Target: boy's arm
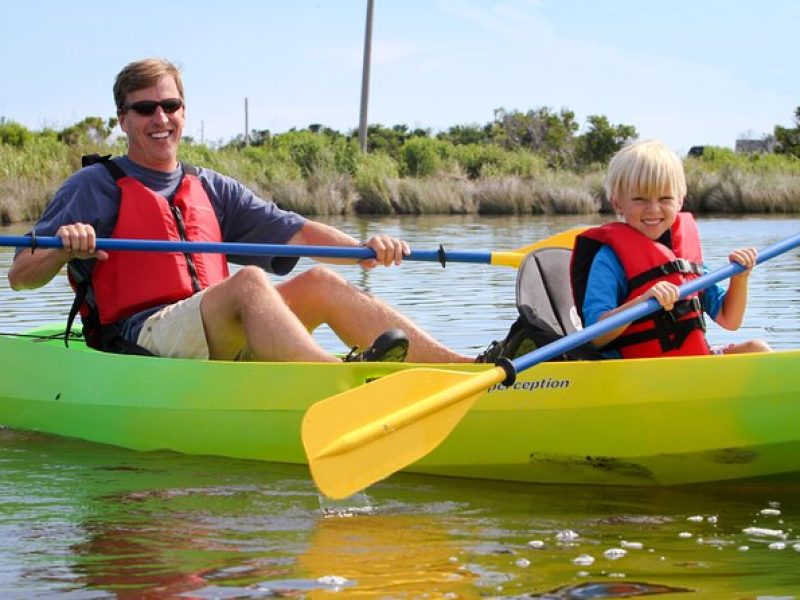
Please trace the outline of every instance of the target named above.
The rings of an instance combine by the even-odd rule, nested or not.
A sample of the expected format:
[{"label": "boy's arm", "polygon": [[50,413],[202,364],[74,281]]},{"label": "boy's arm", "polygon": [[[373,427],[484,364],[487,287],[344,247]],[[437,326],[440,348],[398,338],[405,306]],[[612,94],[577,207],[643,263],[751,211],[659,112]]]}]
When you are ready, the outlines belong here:
[{"label": "boy's arm", "polygon": [[[666,312],[671,310],[679,298],[679,288],[675,284],[664,281],[660,281],[655,284],[645,292],[639,296],[611,310],[604,313],[599,317],[598,322],[622,311],[647,301],[651,298],[655,298]],[[626,324],[608,333],[598,337],[593,340],[593,344],[597,347],[601,348],[621,335],[627,328],[630,324]]]},{"label": "boy's arm", "polygon": [[736,262],[748,269],[737,275],[731,277],[730,284],[723,301],[722,307],[714,320],[720,326],[729,330],[737,330],[741,325],[744,317],[748,296],[749,275],[756,263],[757,255],[757,250],[752,247],[733,251],[729,256],[730,262]]},{"label": "boy's arm", "polygon": [[[628,283],[622,266],[614,252],[606,247],[599,251],[592,262],[587,283],[586,294],[582,308],[585,326],[590,326],[611,316],[653,298],[657,300],[664,310],[670,311],[679,298],[679,289],[675,284],[665,281],[658,282],[637,297],[622,303],[628,294]],[[629,324],[625,324],[596,338],[592,342],[597,348],[603,348],[625,332]]]}]

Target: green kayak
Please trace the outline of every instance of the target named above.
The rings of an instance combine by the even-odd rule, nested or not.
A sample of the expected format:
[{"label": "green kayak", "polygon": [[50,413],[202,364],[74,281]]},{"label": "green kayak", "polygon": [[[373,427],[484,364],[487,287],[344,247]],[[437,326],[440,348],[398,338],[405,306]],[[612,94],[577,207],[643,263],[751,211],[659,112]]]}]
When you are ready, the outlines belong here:
[{"label": "green kayak", "polygon": [[[590,362],[545,363],[523,372],[512,387],[495,386],[485,392],[442,444],[406,469],[415,472],[451,476],[531,482],[643,485],[669,485],[762,477],[798,478],[800,471],[800,350],[748,355]],[[0,426],[60,435],[142,451],[167,450],[185,453],[302,464],[306,462],[300,432],[303,414],[313,403],[394,372],[419,365],[382,363],[315,364],[305,363],[249,363],[199,361],[105,354],[88,349],[77,339],[66,348],[62,340],[41,338],[63,330],[59,327],[32,331],[29,336],[0,336],[3,369],[0,379]],[[492,365],[434,365],[447,370],[475,373]]]}]

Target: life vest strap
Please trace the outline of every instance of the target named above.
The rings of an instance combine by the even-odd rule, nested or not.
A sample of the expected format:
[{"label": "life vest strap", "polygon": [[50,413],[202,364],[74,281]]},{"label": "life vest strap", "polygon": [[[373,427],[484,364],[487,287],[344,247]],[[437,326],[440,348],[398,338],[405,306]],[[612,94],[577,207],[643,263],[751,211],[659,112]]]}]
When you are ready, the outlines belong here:
[{"label": "life vest strap", "polygon": [[[652,321],[654,326],[646,330],[622,335],[606,346],[606,349],[617,349],[658,339],[662,351],[666,352],[680,348],[690,333],[697,329],[706,332],[706,323],[702,312],[701,303],[698,297],[677,302],[672,311],[661,311],[638,320],[636,323],[648,321]],[[680,318],[692,311],[696,315],[688,318]]]},{"label": "life vest strap", "polygon": [[641,273],[632,278],[628,283],[629,289],[633,290],[638,288],[650,281],[661,278],[668,275],[679,273],[687,275],[691,274],[698,275],[703,275],[703,270],[702,265],[687,260],[682,258],[678,258],[670,261]]}]

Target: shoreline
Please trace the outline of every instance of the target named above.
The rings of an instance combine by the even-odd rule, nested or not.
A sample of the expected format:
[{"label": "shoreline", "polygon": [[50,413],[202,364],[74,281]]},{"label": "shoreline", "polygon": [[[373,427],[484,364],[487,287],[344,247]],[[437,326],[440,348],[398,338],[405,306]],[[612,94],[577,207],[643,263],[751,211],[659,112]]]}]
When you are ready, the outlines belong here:
[{"label": "shoreline", "polygon": [[[179,155],[181,160],[235,178],[261,197],[273,201],[282,208],[305,216],[338,215],[587,215],[611,213],[603,188],[606,166],[597,162],[582,168],[548,167],[541,156],[526,150],[508,150],[493,146],[442,146],[462,154],[437,159],[436,168],[427,173],[410,172],[407,163],[381,151],[362,155],[356,148],[306,132],[297,132],[299,150],[286,153],[282,147],[254,146],[215,149],[185,141]],[[727,149],[707,148],[702,157],[684,158],[688,192],[683,208],[696,214],[800,214],[800,158],[773,154],[737,154]],[[118,155],[126,153],[125,142],[68,144],[41,136],[18,147],[0,143],[0,225],[36,220],[65,179],[80,168],[82,155],[94,153]],[[303,146],[312,139],[317,146]]]}]

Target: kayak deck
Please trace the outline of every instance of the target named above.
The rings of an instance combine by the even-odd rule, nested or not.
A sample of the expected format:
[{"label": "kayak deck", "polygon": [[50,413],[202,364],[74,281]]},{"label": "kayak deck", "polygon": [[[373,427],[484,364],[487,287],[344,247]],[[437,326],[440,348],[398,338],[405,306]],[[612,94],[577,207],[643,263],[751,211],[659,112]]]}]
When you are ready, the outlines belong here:
[{"label": "kayak deck", "polygon": [[[545,363],[522,373],[511,388],[497,386],[484,393],[440,447],[408,467],[408,471],[450,476],[550,483],[668,485],[800,474],[800,350],[763,354],[589,362]],[[306,461],[299,435],[305,410],[315,402],[396,371],[419,365],[390,363],[245,363],[187,360],[106,354],[89,350],[77,339],[66,349],[62,340],[0,336],[4,370],[0,383],[0,425],[84,439],[142,451],[161,450],[301,464]],[[449,370],[475,373],[492,365],[426,365]],[[30,335],[48,335],[64,329],[43,327]]]}]

